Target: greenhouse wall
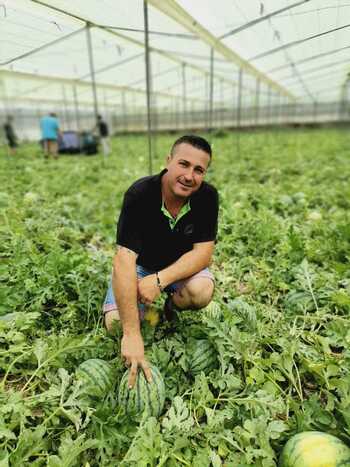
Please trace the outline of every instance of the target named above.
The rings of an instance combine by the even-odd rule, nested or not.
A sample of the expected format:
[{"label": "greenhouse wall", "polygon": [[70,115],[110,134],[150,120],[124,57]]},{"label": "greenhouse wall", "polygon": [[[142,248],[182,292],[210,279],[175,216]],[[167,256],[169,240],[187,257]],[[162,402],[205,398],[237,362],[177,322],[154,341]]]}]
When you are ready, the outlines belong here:
[{"label": "greenhouse wall", "polygon": [[[325,103],[309,104],[303,103],[282,105],[278,107],[252,106],[241,109],[239,125],[237,110],[224,106],[213,109],[212,120],[212,129],[241,127],[248,128],[285,125],[299,125],[337,123],[350,121],[350,104],[338,101]],[[0,115],[0,126],[4,125],[6,113],[14,116],[14,125],[20,140],[36,141],[40,139],[40,118],[51,111],[55,111],[59,118],[62,130],[92,131],[95,125],[94,113],[92,108],[88,109],[81,108],[78,116],[73,108],[44,109],[42,106],[36,110],[32,108],[13,108],[7,112],[3,109]],[[179,108],[177,112],[153,110],[151,114],[152,120],[152,128],[161,131],[205,130],[210,128],[208,109],[196,110],[190,110],[185,113]],[[108,113],[101,112],[108,123],[112,133],[147,132],[147,116],[145,111],[128,114],[122,114],[119,109],[109,109]]]}]

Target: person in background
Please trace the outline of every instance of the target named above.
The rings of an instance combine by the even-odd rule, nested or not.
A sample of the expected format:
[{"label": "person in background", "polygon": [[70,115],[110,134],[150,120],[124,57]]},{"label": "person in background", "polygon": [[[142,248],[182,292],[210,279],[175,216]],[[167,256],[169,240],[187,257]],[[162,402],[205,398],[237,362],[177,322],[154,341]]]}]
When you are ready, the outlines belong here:
[{"label": "person in background", "polygon": [[185,135],[175,141],[167,157],[166,168],[158,174],[141,178],[126,191],[118,222],[116,243],[117,247],[113,262],[113,271],[103,308],[105,323],[108,330],[113,331],[114,322],[121,321],[123,335],[121,343],[121,354],[131,369],[129,376],[129,386],[134,385],[138,367],[142,368],[148,381],[150,377],[149,365],[144,354],[144,344],[140,329],[140,323],[143,318],[146,306],[151,305],[163,291],[167,294],[164,309],[165,318],[170,321],[176,312],[183,309],[202,309],[211,301],[214,289],[214,278],[208,267],[211,263],[217,231],[218,215],[218,194],[216,188],[204,181],[212,156],[211,147],[206,140],[196,135]]},{"label": "person in background", "polygon": [[103,119],[101,115],[98,115],[98,120],[95,128],[97,128],[99,133],[101,143],[104,156],[107,157],[110,153],[110,152],[109,129],[107,123]]},{"label": "person in background", "polygon": [[58,159],[58,138],[60,134],[60,130],[59,121],[55,113],[50,113],[50,114],[41,118],[40,123],[44,152],[46,158],[51,157]]},{"label": "person in background", "polygon": [[15,132],[13,126],[13,117],[9,115],[8,117],[7,115],[6,121],[3,128],[4,128],[5,136],[7,140],[8,146],[8,154],[12,156],[16,154],[16,149],[18,146],[18,140]]}]

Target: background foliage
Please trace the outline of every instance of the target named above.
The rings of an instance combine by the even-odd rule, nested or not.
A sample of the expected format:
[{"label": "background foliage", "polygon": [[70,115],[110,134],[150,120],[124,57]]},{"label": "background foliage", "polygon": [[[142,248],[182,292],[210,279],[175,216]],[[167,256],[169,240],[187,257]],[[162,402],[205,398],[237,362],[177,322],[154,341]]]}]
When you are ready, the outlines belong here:
[{"label": "background foliage", "polygon": [[[100,311],[106,289],[114,247],[115,223],[125,190],[136,178],[147,174],[146,140],[140,136],[120,137],[113,140],[113,156],[105,161],[100,157],[63,157],[56,161],[44,161],[36,146],[22,146],[16,158],[0,157],[1,247],[0,355],[0,466],[140,466],[275,466],[282,446],[293,433],[305,430],[324,430],[350,442],[350,392],[349,347],[350,276],[349,261],[350,233],[350,191],[349,136],[342,130],[297,130],[271,133],[241,134],[239,154],[236,135],[223,133],[211,136],[215,156],[207,179],[218,187],[221,201],[220,226],[213,268],[217,282],[214,302],[202,312],[183,312],[174,326],[160,325],[154,330],[146,323],[143,327],[148,357],[162,371],[166,386],[166,408],[159,420],[151,418],[136,423],[130,420],[116,403],[115,390],[98,403],[85,400],[74,377],[75,368],[84,360],[94,357],[111,361],[115,367],[116,385],[124,370],[119,355],[119,335],[107,336],[102,327]],[[194,380],[188,372],[189,356],[185,346],[193,337],[211,340],[218,353],[220,366],[208,375],[200,374]],[[155,171],[159,171],[175,135],[164,135],[157,138]]]}]

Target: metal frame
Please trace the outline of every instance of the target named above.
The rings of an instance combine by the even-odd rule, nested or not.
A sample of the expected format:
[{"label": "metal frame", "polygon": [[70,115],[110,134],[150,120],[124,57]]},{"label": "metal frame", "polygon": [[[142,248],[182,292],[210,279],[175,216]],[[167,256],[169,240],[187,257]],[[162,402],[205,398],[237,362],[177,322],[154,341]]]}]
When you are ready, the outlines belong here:
[{"label": "metal frame", "polygon": [[148,138],[149,172],[150,176],[153,172],[152,163],[153,154],[152,143],[152,131],[151,108],[151,92],[150,65],[150,51],[149,46],[148,23],[148,7],[147,2],[148,1],[144,0],[143,5],[144,16],[145,46],[145,58],[146,80],[146,94],[147,116],[147,134]]},{"label": "metal frame", "polygon": [[274,81],[255,67],[248,61],[244,59],[238,54],[224,44],[207,30],[196,20],[190,15],[178,4],[173,0],[147,0],[150,4],[183,26],[189,31],[195,34],[218,53],[226,58],[228,62],[234,63],[248,73],[261,78],[261,80],[267,82],[271,87],[293,99],[293,94],[279,84]]}]

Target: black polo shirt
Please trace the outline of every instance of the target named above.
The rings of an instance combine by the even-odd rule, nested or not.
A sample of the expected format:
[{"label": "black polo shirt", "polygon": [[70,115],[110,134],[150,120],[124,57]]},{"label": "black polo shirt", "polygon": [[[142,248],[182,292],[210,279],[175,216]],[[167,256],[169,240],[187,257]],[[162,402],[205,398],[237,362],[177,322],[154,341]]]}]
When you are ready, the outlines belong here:
[{"label": "black polo shirt", "polygon": [[203,242],[215,240],[217,231],[218,207],[218,194],[216,189],[210,184],[203,182],[200,188],[189,198],[190,210],[182,217],[178,221],[172,230],[168,217],[162,211],[161,177],[167,172],[166,168],[159,174],[142,178],[135,182],[125,193],[122,207],[118,222],[117,233],[117,244],[128,248],[138,254],[137,263],[147,269],[154,271],[158,271],[170,265],[185,253],[193,249],[193,244]]}]

